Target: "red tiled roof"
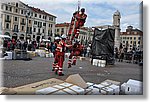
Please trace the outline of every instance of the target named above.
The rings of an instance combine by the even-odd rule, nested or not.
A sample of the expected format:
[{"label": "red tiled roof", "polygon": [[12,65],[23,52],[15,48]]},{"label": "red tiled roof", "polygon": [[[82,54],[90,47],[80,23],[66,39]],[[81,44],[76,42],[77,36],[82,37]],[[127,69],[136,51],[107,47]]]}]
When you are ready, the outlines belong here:
[{"label": "red tiled roof", "polygon": [[46,12],[45,11],[38,8],[33,8],[35,7],[27,6],[30,8],[35,12],[40,13],[42,14],[51,16],[55,17],[57,17]]},{"label": "red tiled roof", "polygon": [[69,27],[69,24],[71,23],[59,23],[61,24],[56,24],[55,27]]}]

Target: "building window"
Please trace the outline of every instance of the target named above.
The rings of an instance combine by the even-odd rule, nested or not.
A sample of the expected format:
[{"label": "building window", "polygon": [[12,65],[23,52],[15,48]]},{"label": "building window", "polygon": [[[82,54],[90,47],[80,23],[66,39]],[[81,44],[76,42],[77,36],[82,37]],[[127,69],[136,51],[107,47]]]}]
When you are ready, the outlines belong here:
[{"label": "building window", "polygon": [[37,14],[35,14],[35,17],[37,17]]},{"label": "building window", "polygon": [[34,21],[34,25],[37,25],[37,21]]},{"label": "building window", "polygon": [[64,32],[64,28],[62,28],[61,31],[62,35]]},{"label": "building window", "polygon": [[43,26],[46,26],[46,23],[43,23]]},{"label": "building window", "polygon": [[33,35],[33,38],[35,38],[35,35]]},{"label": "building window", "polygon": [[59,32],[59,29],[57,29],[57,32]]},{"label": "building window", "polygon": [[12,11],[12,7],[10,7],[10,11]]},{"label": "building window", "polygon": [[18,9],[16,9],[15,12],[18,13]]},{"label": "building window", "polygon": [[31,24],[31,20],[29,20],[29,24]]},{"label": "building window", "polygon": [[18,25],[14,25],[14,31],[17,32],[18,32]]},{"label": "building window", "polygon": [[130,37],[130,40],[132,40],[132,37]]},{"label": "building window", "polygon": [[16,7],[18,7],[18,3],[16,3]]},{"label": "building window", "polygon": [[8,6],[7,5],[5,9],[8,10]]},{"label": "building window", "polygon": [[15,17],[15,21],[18,21],[18,19],[19,18]]},{"label": "building window", "polygon": [[22,23],[25,23],[25,21],[23,17],[22,19]]},{"label": "building window", "polygon": [[52,24],[49,24],[49,28],[51,25]]},{"label": "building window", "polygon": [[130,41],[130,44],[132,44],[132,41]]},{"label": "building window", "polygon": [[34,32],[36,32],[36,28],[34,28]]},{"label": "building window", "polygon": [[136,40],[136,37],[134,37],[134,40]]},{"label": "building window", "polygon": [[9,29],[9,24],[7,22],[6,27],[6,29]]},{"label": "building window", "polygon": [[22,26],[22,32],[24,30],[24,26]]},{"label": "building window", "polygon": [[10,18],[10,16],[8,14],[6,17],[6,20],[9,20]]},{"label": "building window", "polygon": [[140,41],[138,41],[138,44],[140,44]]},{"label": "building window", "polygon": [[133,45],[136,45],[136,41],[134,41]]},{"label": "building window", "polygon": [[40,27],[42,27],[42,22],[38,22],[38,27],[42,28]]},{"label": "building window", "polygon": [[126,38],[129,39],[129,37]]},{"label": "building window", "polygon": [[125,43],[125,41],[122,42]]},{"label": "building window", "polygon": [[141,40],[141,37],[138,37],[138,40]]},{"label": "building window", "polygon": [[45,16],[43,14],[43,19],[45,19]]},{"label": "building window", "polygon": [[43,28],[43,33],[45,33],[45,30]]},{"label": "building window", "polygon": [[41,18],[41,15],[39,15],[39,18]]},{"label": "building window", "polygon": [[130,32],[127,32],[127,34],[130,34]]},{"label": "building window", "polygon": [[25,11],[21,10],[21,14],[24,14],[24,12]]}]

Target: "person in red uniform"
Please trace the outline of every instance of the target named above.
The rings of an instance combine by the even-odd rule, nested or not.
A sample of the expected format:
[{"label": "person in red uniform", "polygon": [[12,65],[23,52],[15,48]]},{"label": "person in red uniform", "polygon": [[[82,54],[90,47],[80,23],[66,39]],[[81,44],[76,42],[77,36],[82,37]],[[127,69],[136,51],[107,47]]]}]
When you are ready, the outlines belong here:
[{"label": "person in red uniform", "polygon": [[[58,63],[58,58],[59,48],[58,50],[57,46],[59,43],[61,39],[59,38],[61,37],[55,37],[55,39],[53,47],[53,51],[54,59],[52,71],[55,71],[55,68],[57,70],[59,68]],[[56,49],[55,50],[55,48],[56,48]]]},{"label": "person in red uniform", "polygon": [[75,38],[78,38],[79,33],[79,29],[83,26],[84,26],[84,24],[86,21],[87,15],[85,14],[85,10],[86,9],[82,8],[80,13],[77,13],[75,16],[75,17],[77,20],[75,26],[76,24],[74,32],[75,35]]},{"label": "person in red uniform", "polygon": [[[70,66],[72,65],[76,65],[77,56],[80,56],[83,49],[82,45],[79,43],[79,40],[76,40],[75,44],[72,46],[72,50],[70,56],[69,57],[68,64],[68,68],[72,67]],[[72,60],[73,60],[73,61],[72,62]]]},{"label": "person in red uniform", "polygon": [[59,68],[56,67],[55,69],[55,73],[59,75],[59,76],[63,76],[64,75],[63,72],[63,64],[65,57],[65,47],[70,47],[73,45],[68,45],[65,43],[66,37],[67,36],[63,34],[61,37],[62,38],[60,42],[57,44],[57,49],[56,47],[57,52],[56,55],[58,58],[58,66]]}]

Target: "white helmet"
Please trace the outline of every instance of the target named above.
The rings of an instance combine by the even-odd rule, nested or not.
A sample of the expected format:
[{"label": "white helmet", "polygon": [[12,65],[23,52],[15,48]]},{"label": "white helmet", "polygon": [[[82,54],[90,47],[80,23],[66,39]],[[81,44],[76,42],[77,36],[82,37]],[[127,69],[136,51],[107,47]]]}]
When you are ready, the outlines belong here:
[{"label": "white helmet", "polygon": [[66,38],[66,35],[64,34],[60,37],[62,38]]},{"label": "white helmet", "polygon": [[56,38],[55,36],[55,40],[59,40],[61,38],[57,36]]}]

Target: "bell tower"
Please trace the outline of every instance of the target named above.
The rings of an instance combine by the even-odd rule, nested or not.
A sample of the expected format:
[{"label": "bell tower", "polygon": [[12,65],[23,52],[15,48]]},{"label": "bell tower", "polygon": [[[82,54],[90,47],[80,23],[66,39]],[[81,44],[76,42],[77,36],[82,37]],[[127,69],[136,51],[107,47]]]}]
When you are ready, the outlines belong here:
[{"label": "bell tower", "polygon": [[121,31],[120,26],[120,22],[121,16],[119,11],[117,10],[113,15],[113,25],[115,29],[115,45],[114,46],[118,48],[119,48],[121,42],[120,35],[120,29]]}]

